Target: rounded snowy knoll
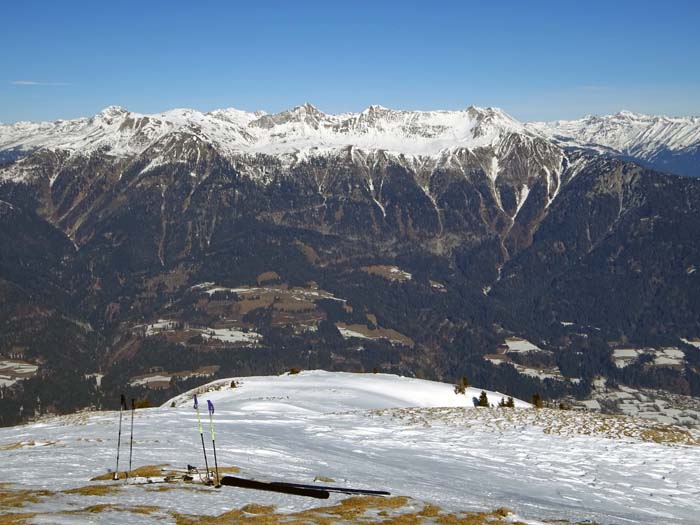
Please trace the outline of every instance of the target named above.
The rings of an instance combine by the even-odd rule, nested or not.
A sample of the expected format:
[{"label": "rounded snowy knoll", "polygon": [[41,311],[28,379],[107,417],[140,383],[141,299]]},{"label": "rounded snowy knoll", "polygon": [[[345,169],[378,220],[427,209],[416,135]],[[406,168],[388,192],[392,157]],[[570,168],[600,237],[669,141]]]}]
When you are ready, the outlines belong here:
[{"label": "rounded snowy knoll", "polygon": [[[194,393],[201,392],[201,397],[212,401],[218,410],[289,413],[293,411],[322,413],[393,408],[429,407],[474,407],[473,398],[478,398],[483,390],[476,388],[467,388],[464,394],[456,394],[453,385],[437,382],[386,374],[363,374],[315,370],[277,376],[266,376],[235,378],[218,380],[183,394],[167,402],[164,406],[190,406]],[[496,392],[486,391],[490,403],[495,405],[508,395]],[[515,406],[520,408],[529,407],[528,403],[515,399]],[[232,381],[237,385],[231,389]]]},{"label": "rounded snowy knoll", "polygon": [[[12,517],[13,523],[231,523],[234,516],[247,524],[250,510],[261,511],[255,523],[302,523],[348,523],[347,514],[329,515],[333,508],[345,511],[362,501],[374,504],[352,523],[376,523],[379,511],[389,513],[384,523],[509,523],[578,522],[686,525],[697,523],[700,456],[695,435],[677,428],[649,427],[633,419],[561,410],[475,409],[471,400],[482,392],[474,387],[456,395],[453,385],[389,375],[313,371],[270,377],[248,377],[215,381],[173,399],[166,407],[138,410],[123,419],[120,471],[133,460],[135,472],[160,474],[164,468],[180,472],[189,463],[203,469],[203,444],[211,467],[213,458],[206,401],[213,401],[218,466],[247,479],[311,484],[318,483],[391,491],[392,498],[344,501],[345,495],[335,494],[326,502],[262,490],[216,489],[178,479],[168,484],[128,484],[111,481],[119,439],[120,417],[119,411],[83,413],[53,418],[27,425],[0,429],[0,449],[4,463],[0,502],[25,498]],[[516,514],[501,513],[498,520],[458,521],[448,513],[491,511],[505,505]],[[203,427],[202,434],[191,400],[198,391]],[[490,403],[497,404],[502,395],[486,391]],[[664,433],[671,438],[683,435],[689,439],[663,442]],[[398,512],[410,517],[410,521],[393,520]],[[422,508],[429,509],[431,514],[415,515]]]}]

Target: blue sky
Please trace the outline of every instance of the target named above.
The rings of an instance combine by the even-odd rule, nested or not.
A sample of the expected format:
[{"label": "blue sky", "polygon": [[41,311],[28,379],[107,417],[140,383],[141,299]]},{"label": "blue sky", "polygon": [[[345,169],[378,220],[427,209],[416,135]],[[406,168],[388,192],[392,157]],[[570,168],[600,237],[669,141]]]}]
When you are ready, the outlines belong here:
[{"label": "blue sky", "polygon": [[648,113],[700,115],[700,1],[514,1],[462,2],[435,1],[269,2],[157,1],[121,2],[81,1],[39,1],[5,2],[0,12],[0,121],[49,120],[93,114],[108,105],[120,105],[137,112],[156,112],[175,107],[192,107],[203,111],[226,106],[252,110],[277,111],[309,101],[325,112],[358,111],[371,104],[408,109],[459,109],[470,105],[499,106],[521,120],[573,118],[589,114],[607,114],[623,109]]}]

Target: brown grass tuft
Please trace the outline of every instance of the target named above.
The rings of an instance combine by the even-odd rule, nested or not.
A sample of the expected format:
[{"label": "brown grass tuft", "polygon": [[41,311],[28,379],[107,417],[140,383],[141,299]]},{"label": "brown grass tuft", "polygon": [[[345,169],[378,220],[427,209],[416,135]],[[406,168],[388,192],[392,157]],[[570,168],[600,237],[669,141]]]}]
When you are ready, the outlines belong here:
[{"label": "brown grass tuft", "polygon": [[335,480],[331,478],[323,476],[316,476],[314,479],[315,482],[331,483],[335,483]]},{"label": "brown grass tuft", "polygon": [[274,506],[270,506],[255,504],[249,504],[239,509],[243,512],[251,514],[270,514],[274,512],[275,508]]},{"label": "brown grass tuft", "polygon": [[[24,441],[16,442],[0,445],[0,450],[3,451],[16,450],[21,449],[27,447],[34,447],[39,445],[33,440],[28,441]],[[52,446],[57,443],[54,441],[50,441],[43,444],[42,442],[40,446]]]},{"label": "brown grass tuft", "polygon": [[[131,477],[152,477],[163,476],[174,473],[162,470],[170,465],[164,464],[158,464],[156,465],[146,465],[133,470],[129,473]],[[114,472],[108,472],[91,478],[90,481],[106,481],[113,480]],[[118,472],[118,479],[122,480],[126,478],[126,472]]]},{"label": "brown grass tuft", "polygon": [[649,441],[661,444],[671,444],[692,445],[696,446],[700,445],[700,441],[687,431],[678,427],[667,425],[659,425],[642,431],[641,438],[646,441]]},{"label": "brown grass tuft", "polygon": [[105,496],[121,490],[122,485],[112,484],[107,485],[90,485],[61,491],[65,494],[87,496]]},{"label": "brown grass tuft", "polygon": [[240,468],[233,466],[219,466],[218,469],[220,474],[227,473],[238,473],[240,472]]},{"label": "brown grass tuft", "polygon": [[12,507],[19,508],[31,503],[38,503],[42,498],[54,495],[55,493],[51,491],[44,490],[12,489],[0,488],[0,508],[8,508]]},{"label": "brown grass tuft", "polygon": [[18,513],[0,514],[0,525],[25,525],[36,516],[36,513],[31,512],[29,513]]}]

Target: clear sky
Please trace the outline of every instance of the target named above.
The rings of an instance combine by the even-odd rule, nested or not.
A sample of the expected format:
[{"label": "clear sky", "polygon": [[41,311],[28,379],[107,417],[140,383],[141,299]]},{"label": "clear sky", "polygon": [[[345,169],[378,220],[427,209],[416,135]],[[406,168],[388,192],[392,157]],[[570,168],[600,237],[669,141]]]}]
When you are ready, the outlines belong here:
[{"label": "clear sky", "polygon": [[589,114],[608,114],[622,109],[655,114],[700,115],[700,0],[633,1],[615,0],[423,1],[245,1],[53,1],[9,0],[0,7],[0,121],[49,120],[94,114],[107,105],[120,105],[137,112],[156,112],[180,106],[204,110],[226,107],[274,112],[309,101],[325,112],[358,111],[373,103],[400,109],[458,109],[472,105],[501,107],[520,120],[574,118]]}]

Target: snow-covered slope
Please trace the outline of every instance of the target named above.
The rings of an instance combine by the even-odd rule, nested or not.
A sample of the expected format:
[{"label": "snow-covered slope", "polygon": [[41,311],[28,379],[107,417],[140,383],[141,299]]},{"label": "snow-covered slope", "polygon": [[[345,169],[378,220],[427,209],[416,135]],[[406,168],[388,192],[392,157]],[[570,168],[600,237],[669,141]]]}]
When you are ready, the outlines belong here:
[{"label": "snow-covered slope", "polygon": [[[0,486],[0,507],[18,523],[221,523],[249,519],[262,512],[266,523],[281,523],[285,512],[289,523],[321,523],[348,522],[348,512],[368,507],[353,516],[351,522],[372,523],[407,514],[405,523],[434,523],[440,514],[510,507],[515,513],[488,523],[543,523],[544,519],[590,520],[604,524],[621,523],[666,524],[695,523],[700,507],[700,447],[656,444],[634,420],[550,410],[473,408],[470,396],[481,391],[473,388],[465,396],[454,394],[451,385],[378,374],[349,374],[314,371],[276,377],[252,377],[218,382],[200,388],[200,402],[214,401],[218,465],[239,466],[241,476],[314,483],[316,477],[326,483],[387,490],[410,499],[360,503],[356,500],[337,506],[346,496],[333,495],[326,504],[306,498],[231,488],[214,489],[192,484],[154,485],[127,485],[106,481],[88,481],[114,467],[119,416],[117,412],[86,413],[0,430],[4,482],[12,484]],[[201,464],[201,443],[189,392],[159,408],[136,411],[134,426],[134,466]],[[121,466],[128,458],[128,417],[122,435]],[[333,506],[329,513],[298,513],[321,505]],[[233,510],[252,504],[276,506],[275,510],[247,507],[245,513]],[[182,516],[211,516],[209,521]],[[481,522],[452,519],[445,523]],[[674,436],[691,436],[676,429]],[[500,396],[489,392],[492,403]]]},{"label": "snow-covered slope", "polygon": [[588,116],[581,119],[568,121],[540,122],[528,124],[528,128],[535,132],[542,133],[566,145],[573,145],[608,148],[633,157],[650,158],[661,148],[676,151],[700,144],[700,117],[674,117],[645,115],[622,110],[617,114],[605,116]]},{"label": "snow-covered slope", "polygon": [[[216,381],[201,388],[208,391],[207,397],[223,409],[256,412],[282,412],[293,411],[322,413],[391,408],[418,407],[456,407],[473,406],[472,400],[480,395],[481,389],[471,387],[467,388],[464,395],[455,395],[454,386],[443,383],[385,374],[360,374],[337,372],[312,371],[289,375],[277,376],[246,377],[238,380],[245,388],[219,390],[220,386],[230,386],[230,379]],[[177,406],[190,407],[192,400],[192,391],[165,403],[164,408],[174,402]],[[498,392],[486,391],[491,403],[495,405],[506,395]],[[528,408],[530,404],[519,400],[515,402],[517,408]]]},{"label": "snow-covered slope", "polygon": [[382,150],[413,155],[436,155],[449,148],[476,148],[493,144],[504,135],[515,132],[529,136],[537,135],[499,109],[471,107],[462,111],[400,111],[373,105],[359,113],[335,115],[324,114],[309,103],[277,114],[252,113],[231,109],[218,110],[206,113],[188,109],[177,109],[154,115],[137,114],[118,107],[109,107],[93,117],[47,123],[20,122],[12,125],[0,125],[0,151],[44,148],[85,153],[100,150],[116,156],[136,155],[167,137],[176,133],[197,137],[215,146],[223,153],[257,153],[280,154],[311,150],[339,149],[352,146],[367,150]]}]

